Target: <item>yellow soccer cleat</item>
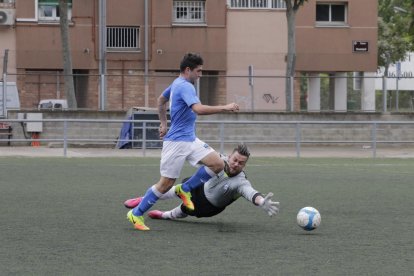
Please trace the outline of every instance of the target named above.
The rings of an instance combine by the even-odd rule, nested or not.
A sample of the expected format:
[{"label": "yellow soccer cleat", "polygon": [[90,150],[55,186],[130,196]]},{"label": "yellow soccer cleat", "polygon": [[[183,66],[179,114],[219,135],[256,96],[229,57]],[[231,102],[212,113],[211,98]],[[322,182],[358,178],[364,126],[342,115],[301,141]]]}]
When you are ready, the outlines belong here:
[{"label": "yellow soccer cleat", "polygon": [[194,211],[194,205],[192,201],[191,200],[191,192],[186,192],[182,190],[182,184],[178,184],[180,185],[176,185],[175,190],[176,195],[181,198],[185,207],[189,210],[192,211]]},{"label": "yellow soccer cleat", "polygon": [[127,219],[133,224],[135,229],[143,231],[147,231],[151,229],[144,224],[144,217],[142,216],[136,216],[131,212],[134,210],[130,210],[127,214]]}]

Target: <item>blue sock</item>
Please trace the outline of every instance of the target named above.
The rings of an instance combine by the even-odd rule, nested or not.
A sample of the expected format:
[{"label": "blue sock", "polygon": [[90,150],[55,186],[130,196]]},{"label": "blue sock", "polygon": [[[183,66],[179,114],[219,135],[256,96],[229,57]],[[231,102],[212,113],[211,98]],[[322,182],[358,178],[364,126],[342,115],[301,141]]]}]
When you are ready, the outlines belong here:
[{"label": "blue sock", "polygon": [[159,198],[160,197],[156,195],[156,193],[160,194],[156,190],[154,186],[153,186],[149,188],[143,198],[140,204],[133,209],[132,213],[136,216],[141,216],[153,206]]},{"label": "blue sock", "polygon": [[188,192],[205,183],[215,175],[215,173],[206,167],[204,166],[203,166],[198,169],[196,173],[189,178],[186,182],[182,184],[182,190],[186,192]]}]

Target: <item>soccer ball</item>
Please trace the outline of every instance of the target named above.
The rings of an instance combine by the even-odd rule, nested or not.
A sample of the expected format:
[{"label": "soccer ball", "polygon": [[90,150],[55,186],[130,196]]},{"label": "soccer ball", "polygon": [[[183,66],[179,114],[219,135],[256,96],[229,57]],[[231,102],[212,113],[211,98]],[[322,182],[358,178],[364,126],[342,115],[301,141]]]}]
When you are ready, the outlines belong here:
[{"label": "soccer ball", "polygon": [[320,225],[321,221],[321,216],[318,210],[312,207],[305,207],[301,209],[300,209],[297,215],[297,224],[303,229],[307,231],[310,231],[315,229]]}]

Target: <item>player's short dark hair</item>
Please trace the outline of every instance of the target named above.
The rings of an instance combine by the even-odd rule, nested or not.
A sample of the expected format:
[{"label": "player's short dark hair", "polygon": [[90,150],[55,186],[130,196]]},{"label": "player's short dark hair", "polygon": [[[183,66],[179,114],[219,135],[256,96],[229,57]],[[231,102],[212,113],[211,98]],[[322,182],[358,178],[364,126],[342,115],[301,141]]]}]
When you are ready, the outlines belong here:
[{"label": "player's short dark hair", "polygon": [[239,143],[241,144],[238,144],[236,148],[234,148],[233,153],[237,151],[240,154],[247,157],[248,159],[250,156],[250,152],[246,144],[242,143]]},{"label": "player's short dark hair", "polygon": [[203,61],[202,57],[198,54],[194,53],[187,53],[183,58],[180,64],[180,72],[184,72],[187,67],[188,67],[192,70],[196,68],[198,66],[203,65]]}]

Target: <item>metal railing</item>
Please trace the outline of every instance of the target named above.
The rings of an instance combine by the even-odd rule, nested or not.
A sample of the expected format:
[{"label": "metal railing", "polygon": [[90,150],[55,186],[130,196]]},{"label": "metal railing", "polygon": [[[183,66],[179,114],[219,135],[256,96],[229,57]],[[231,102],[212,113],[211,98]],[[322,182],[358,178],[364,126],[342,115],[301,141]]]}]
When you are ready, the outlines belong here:
[{"label": "metal railing", "polygon": [[[335,76],[324,74],[310,74],[303,76],[290,77],[288,93],[285,91],[286,77],[280,74],[272,75],[256,75],[253,66],[245,67],[245,72],[238,75],[226,75],[204,74],[196,88],[201,101],[206,104],[218,103],[222,101],[221,95],[227,95],[228,102],[237,102],[243,111],[262,112],[362,112],[366,113],[379,112],[396,112],[401,113],[414,112],[414,77],[406,74],[399,78],[392,75],[388,77],[372,76],[364,76],[349,74],[341,76]],[[93,73],[86,70],[79,70],[73,75],[75,82],[79,83],[79,89],[86,93],[77,93],[78,104],[76,110],[112,110],[125,111],[132,106],[156,106],[155,100],[166,86],[176,78],[177,74],[172,72],[162,72],[146,74],[138,70],[129,70],[125,72],[121,70],[111,70],[107,73]],[[20,108],[30,110],[35,110],[42,99],[65,99],[64,84],[64,74],[59,70],[43,71],[31,70],[24,73],[3,74],[2,79],[7,82],[0,82],[0,118],[7,117],[7,111]],[[114,89],[117,93],[101,94],[104,85],[99,84],[105,80],[109,81],[107,89]],[[282,54],[272,55],[268,57],[257,54],[257,58],[261,60],[280,59]],[[332,84],[338,80],[343,84],[341,92],[332,90]],[[345,97],[335,102],[335,93]],[[369,83],[371,88],[363,89],[363,83]],[[287,103],[286,98],[287,94],[294,101]],[[147,93],[143,84],[148,80]],[[44,52],[38,55],[46,56],[52,54]],[[231,55],[235,60],[239,56]],[[100,101],[91,101],[97,97]],[[166,85],[155,85],[163,82]],[[20,80],[16,87],[16,79]],[[7,94],[7,101],[3,101]]]},{"label": "metal railing", "polygon": [[228,0],[227,3],[230,8],[235,8],[254,9],[286,9],[286,3],[282,0]]},{"label": "metal railing", "polygon": [[[197,121],[197,125],[201,125],[201,132],[207,132],[198,134],[200,138],[208,143],[215,143],[219,145],[220,152],[224,152],[224,145],[238,143],[242,141],[249,144],[264,145],[293,144],[295,148],[297,158],[301,157],[301,146],[306,145],[335,145],[368,144],[372,152],[372,158],[377,158],[377,144],[390,144],[397,145],[414,143],[413,136],[408,133],[401,139],[392,139],[393,135],[381,133],[381,137],[379,138],[380,129],[384,133],[384,129],[378,128],[388,126],[388,132],[394,132],[409,131],[408,124],[414,133],[414,122],[410,121]],[[11,139],[0,137],[0,142],[22,143],[35,142],[59,142],[63,144],[63,156],[67,158],[68,143],[85,142],[92,144],[115,145],[118,141],[131,142],[140,142],[142,146],[142,155],[146,157],[147,143],[152,142],[161,142],[158,138],[147,137],[147,130],[159,128],[153,124],[160,122],[156,120],[119,120],[85,119],[45,119],[41,120],[17,119],[0,119],[0,122],[7,122],[11,124],[25,124],[32,122],[51,123],[53,129],[62,129],[61,134],[50,138],[15,138]],[[79,133],[94,132],[90,127],[81,127],[81,124],[91,123],[95,125],[104,124],[119,124],[119,128],[124,123],[140,124],[142,139],[126,139],[110,138],[111,134],[107,134],[102,138],[90,138],[80,137]],[[268,135],[269,139],[259,139],[265,136],[262,132],[266,130],[272,130],[279,133]],[[69,130],[74,128],[78,130],[75,135],[70,135]],[[316,129],[323,134],[316,135],[310,133]],[[332,140],[323,136],[324,131],[328,132],[325,136],[334,136]],[[355,134],[355,130],[361,134],[359,138]],[[107,125],[100,129],[106,130]],[[241,135],[239,130],[245,130]],[[49,136],[44,131],[42,135]],[[336,129],[332,129],[335,125]]]}]

